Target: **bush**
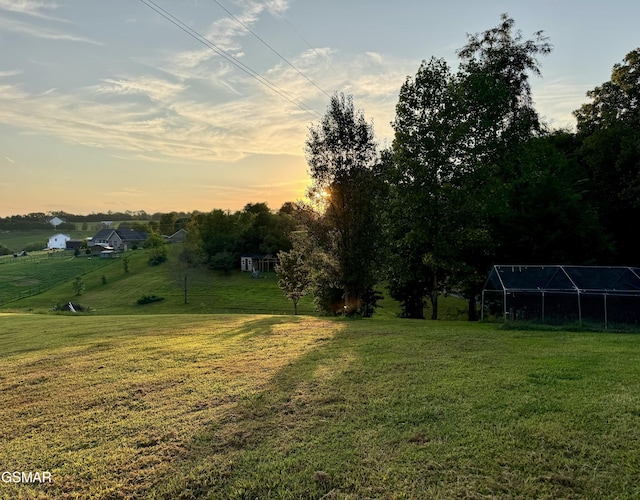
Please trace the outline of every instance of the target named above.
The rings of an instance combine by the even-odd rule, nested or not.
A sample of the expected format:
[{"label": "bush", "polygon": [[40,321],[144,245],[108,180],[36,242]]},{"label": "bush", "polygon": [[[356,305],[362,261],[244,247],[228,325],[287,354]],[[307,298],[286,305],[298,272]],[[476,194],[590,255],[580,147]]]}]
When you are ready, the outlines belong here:
[{"label": "bush", "polygon": [[0,255],[10,255],[14,253],[13,251],[3,245],[0,245]]},{"label": "bush", "polygon": [[158,302],[164,300],[164,297],[160,297],[155,295],[150,294],[142,296],[139,300],[138,298],[137,303],[139,305],[150,304],[148,303]]},{"label": "bush", "polygon": [[31,242],[24,246],[22,250],[26,252],[40,251],[46,248],[48,244],[41,242]]}]

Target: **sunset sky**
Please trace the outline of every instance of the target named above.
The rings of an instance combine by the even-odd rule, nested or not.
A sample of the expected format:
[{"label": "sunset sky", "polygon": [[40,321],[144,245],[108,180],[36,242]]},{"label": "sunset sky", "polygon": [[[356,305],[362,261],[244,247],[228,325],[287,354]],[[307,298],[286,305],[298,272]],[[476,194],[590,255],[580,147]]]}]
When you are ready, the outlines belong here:
[{"label": "sunset sky", "polygon": [[303,147],[310,124],[320,121],[332,92],[352,93],[355,104],[373,124],[379,144],[389,143],[399,89],[406,77],[415,74],[423,58],[444,57],[455,70],[458,62],[454,51],[466,44],[466,36],[498,25],[500,14],[506,11],[527,38],[542,29],[556,48],[541,60],[543,79],[532,79],[537,110],[553,127],[573,127],[572,111],[586,101],[585,92],[610,79],[611,67],[640,44],[640,3],[636,0],[441,0],[265,0],[0,0],[0,216],[60,210],[81,214],[111,210],[182,211],[242,208],[246,203],[266,201],[275,210],[285,201],[302,199],[309,181]]}]

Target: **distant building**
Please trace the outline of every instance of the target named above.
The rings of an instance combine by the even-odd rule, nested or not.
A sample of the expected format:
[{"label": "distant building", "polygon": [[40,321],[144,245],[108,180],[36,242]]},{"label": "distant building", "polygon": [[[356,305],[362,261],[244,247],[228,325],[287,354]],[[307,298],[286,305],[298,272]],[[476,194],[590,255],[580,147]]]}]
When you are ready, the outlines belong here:
[{"label": "distant building", "polygon": [[181,229],[169,236],[163,236],[163,237],[167,243],[171,244],[172,243],[177,243],[186,241],[187,233],[186,229]]},{"label": "distant building", "polygon": [[246,272],[256,272],[254,271],[267,272],[273,270],[278,261],[277,257],[267,254],[246,254],[241,256],[241,271]]},{"label": "distant building", "polygon": [[100,245],[107,246],[117,251],[125,251],[142,246],[148,237],[147,233],[136,231],[132,229],[123,230],[119,229],[103,229],[94,235],[91,241],[92,246]]},{"label": "distant building", "polygon": [[66,249],[69,250],[81,250],[85,242],[82,240],[75,240],[71,239],[66,242]]},{"label": "distant building", "polygon": [[65,222],[65,221],[56,216],[56,217],[51,218],[48,222],[55,227]]},{"label": "distant building", "polygon": [[47,245],[47,249],[67,249],[67,242],[71,239],[70,235],[58,233],[50,237]]}]

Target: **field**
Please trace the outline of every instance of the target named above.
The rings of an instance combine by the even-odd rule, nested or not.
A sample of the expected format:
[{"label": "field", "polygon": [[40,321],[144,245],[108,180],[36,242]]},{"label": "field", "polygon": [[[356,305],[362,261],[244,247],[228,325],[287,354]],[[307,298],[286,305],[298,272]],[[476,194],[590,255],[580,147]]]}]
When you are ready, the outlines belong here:
[{"label": "field", "polygon": [[379,319],[354,321],[304,317],[260,315],[82,315],[0,314],[0,436],[0,463],[3,471],[50,471],[51,484],[0,483],[0,497],[68,499],[305,498],[639,498],[640,457],[640,336],[603,333],[508,331],[484,324]]}]

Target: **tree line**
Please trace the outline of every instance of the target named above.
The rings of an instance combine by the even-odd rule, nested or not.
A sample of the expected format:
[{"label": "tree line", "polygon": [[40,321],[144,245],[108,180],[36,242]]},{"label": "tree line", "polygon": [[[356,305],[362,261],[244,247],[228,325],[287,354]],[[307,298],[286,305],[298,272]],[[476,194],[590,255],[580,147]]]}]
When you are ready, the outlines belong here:
[{"label": "tree line", "polygon": [[551,129],[542,122],[532,100],[530,77],[541,75],[539,59],[553,50],[542,30],[526,40],[512,19],[505,14],[495,28],[468,36],[467,44],[456,52],[460,61],[456,72],[442,58],[423,61],[415,76],[407,78],[400,90],[393,127],[395,133],[392,145],[379,152],[372,127],[350,97],[335,93],[320,124],[311,127],[305,148],[312,181],[308,194],[311,202],[297,206],[296,216],[301,229],[293,239],[292,250],[281,253],[280,285],[295,304],[305,293],[312,293],[320,310],[368,316],[375,309],[376,287],[386,282],[391,296],[400,302],[404,318],[424,318],[428,306],[433,319],[438,318],[438,297],[449,292],[468,299],[470,321],[477,318],[476,300],[492,264],[530,264],[639,265],[631,221],[636,220],[640,206],[640,49],[635,49],[613,68],[611,80],[586,94],[590,101],[575,111],[576,131]]}]

